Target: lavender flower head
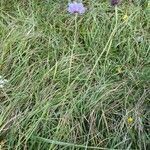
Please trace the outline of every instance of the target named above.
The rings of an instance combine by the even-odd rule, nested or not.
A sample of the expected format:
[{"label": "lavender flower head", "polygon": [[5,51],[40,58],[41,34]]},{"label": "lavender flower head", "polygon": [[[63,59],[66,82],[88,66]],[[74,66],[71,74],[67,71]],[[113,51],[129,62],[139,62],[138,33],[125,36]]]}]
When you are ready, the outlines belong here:
[{"label": "lavender flower head", "polygon": [[69,3],[68,7],[67,11],[68,9],[68,12],[72,13],[70,14],[75,14],[76,13],[81,14],[85,13],[86,8],[84,6],[80,1],[80,3],[76,2],[71,2],[73,3]]},{"label": "lavender flower head", "polygon": [[120,1],[121,0],[111,0],[111,5],[114,6],[118,5]]}]

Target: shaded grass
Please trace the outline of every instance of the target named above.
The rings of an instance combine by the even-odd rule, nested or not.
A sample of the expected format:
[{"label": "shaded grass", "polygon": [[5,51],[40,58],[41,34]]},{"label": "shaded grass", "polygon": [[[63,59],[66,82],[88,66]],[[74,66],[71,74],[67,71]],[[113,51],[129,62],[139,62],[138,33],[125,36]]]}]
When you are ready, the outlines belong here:
[{"label": "shaded grass", "polygon": [[[108,3],[104,2],[103,3],[88,1],[86,2],[89,8],[85,15],[77,17],[77,31],[75,35],[75,17],[66,13],[65,5],[58,2],[42,1],[12,1],[8,3],[2,0],[1,5],[0,33],[1,37],[0,66],[1,75],[5,76],[9,81],[9,85],[0,91],[1,104],[0,119],[0,138],[4,143],[4,148],[10,149],[86,149],[89,147],[112,149],[147,149],[149,145],[149,81],[150,77],[149,66],[149,38],[148,40],[149,20],[148,7],[144,8],[134,5],[128,5],[122,4],[118,9],[118,16],[117,29],[110,39],[110,36],[116,22],[115,13],[114,9],[109,7]],[[122,18],[127,11],[130,19],[126,22]],[[131,116],[134,121],[130,124],[126,121]],[[142,37],[142,41],[137,41],[138,36]]]}]

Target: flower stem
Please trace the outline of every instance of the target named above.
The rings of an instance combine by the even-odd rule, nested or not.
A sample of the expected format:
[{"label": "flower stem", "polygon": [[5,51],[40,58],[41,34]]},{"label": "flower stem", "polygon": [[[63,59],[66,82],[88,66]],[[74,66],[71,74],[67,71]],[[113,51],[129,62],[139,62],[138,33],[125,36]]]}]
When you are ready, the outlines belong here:
[{"label": "flower stem", "polygon": [[106,53],[105,59],[105,63],[106,63],[107,57],[109,53],[113,39],[114,36],[117,30],[118,22],[118,9],[116,5],[115,8],[115,25],[113,30],[111,34],[110,35],[109,39],[107,43],[108,47],[108,49]]},{"label": "flower stem", "polygon": [[75,46],[76,48],[77,34],[77,30],[78,28],[77,23],[77,19],[78,15],[76,12],[75,17],[75,21],[74,19],[75,23],[74,21],[75,25],[75,29],[74,36],[74,40],[73,45],[71,50],[70,61],[69,69],[68,82],[68,86],[70,84],[71,76],[71,70],[73,58],[74,52]]}]

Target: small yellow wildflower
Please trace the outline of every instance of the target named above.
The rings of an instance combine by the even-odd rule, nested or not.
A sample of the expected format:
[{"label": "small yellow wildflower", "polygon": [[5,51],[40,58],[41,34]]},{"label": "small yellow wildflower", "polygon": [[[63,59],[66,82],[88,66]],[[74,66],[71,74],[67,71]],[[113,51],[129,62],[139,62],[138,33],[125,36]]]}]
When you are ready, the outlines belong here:
[{"label": "small yellow wildflower", "polygon": [[128,20],[128,15],[126,13],[123,17],[123,20],[126,21]]},{"label": "small yellow wildflower", "polygon": [[127,121],[129,122],[127,123],[132,123],[133,122],[133,118],[131,117],[129,117]]},{"label": "small yellow wildflower", "polygon": [[122,68],[118,66],[116,69],[117,73],[120,74],[123,72]]},{"label": "small yellow wildflower", "polygon": [[117,69],[117,70],[119,74],[123,71],[122,70],[119,66]]}]

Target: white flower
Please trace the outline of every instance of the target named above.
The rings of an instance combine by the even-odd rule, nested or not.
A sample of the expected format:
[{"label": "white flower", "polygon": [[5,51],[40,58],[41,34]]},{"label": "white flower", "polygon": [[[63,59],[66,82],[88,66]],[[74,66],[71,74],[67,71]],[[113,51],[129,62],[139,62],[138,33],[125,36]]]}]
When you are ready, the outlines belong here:
[{"label": "white flower", "polygon": [[3,88],[4,86],[8,81],[8,80],[2,78],[4,77],[0,76],[0,88]]},{"label": "white flower", "polygon": [[137,36],[136,39],[137,42],[143,42],[143,36]]}]

